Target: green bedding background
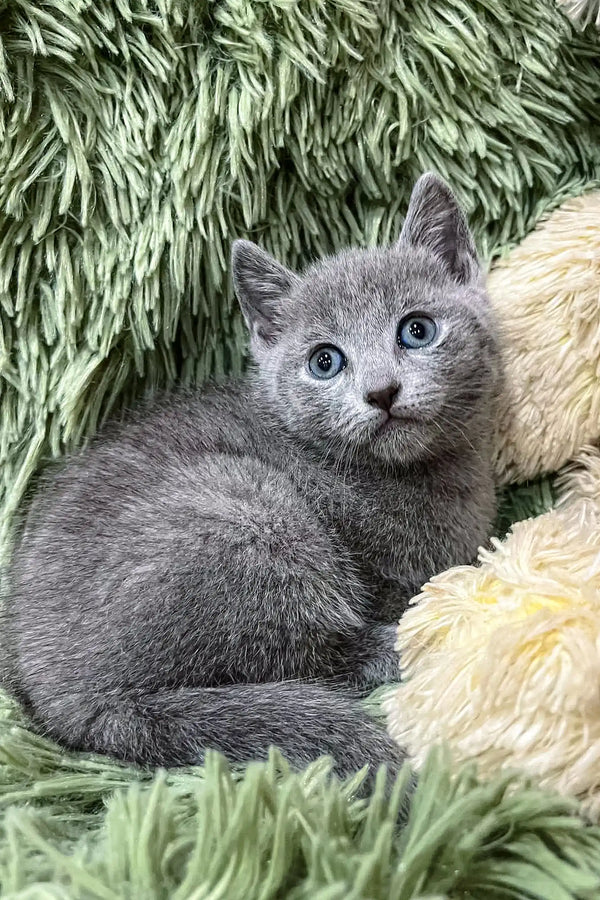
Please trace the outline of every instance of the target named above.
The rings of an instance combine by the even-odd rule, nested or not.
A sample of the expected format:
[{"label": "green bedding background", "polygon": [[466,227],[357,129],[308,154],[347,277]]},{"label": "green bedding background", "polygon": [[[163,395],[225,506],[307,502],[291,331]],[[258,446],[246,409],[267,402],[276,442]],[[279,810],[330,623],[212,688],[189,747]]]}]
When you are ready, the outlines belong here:
[{"label": "green bedding background", "polygon": [[[15,514],[44,461],[82,443],[106,416],[159,387],[239,370],[245,359],[245,337],[227,273],[232,238],[251,237],[293,267],[344,245],[386,242],[397,235],[413,181],[430,168],[448,178],[468,211],[481,250],[487,260],[521,239],[549,209],[600,181],[600,38],[592,28],[578,35],[552,0],[425,1],[373,0],[0,0],[0,552],[5,553]],[[205,770],[152,777],[91,757],[63,753],[26,730],[18,708],[3,700],[0,713],[0,896],[15,898],[212,898],[509,897],[600,897],[600,837],[549,794],[478,783],[471,772],[452,785],[443,757],[432,760],[404,836],[393,834],[394,814],[383,797],[347,804],[342,786],[330,784],[321,763],[305,778],[277,772],[276,760],[234,778],[215,756]],[[503,499],[500,528],[550,502],[549,483],[517,488]]]}]

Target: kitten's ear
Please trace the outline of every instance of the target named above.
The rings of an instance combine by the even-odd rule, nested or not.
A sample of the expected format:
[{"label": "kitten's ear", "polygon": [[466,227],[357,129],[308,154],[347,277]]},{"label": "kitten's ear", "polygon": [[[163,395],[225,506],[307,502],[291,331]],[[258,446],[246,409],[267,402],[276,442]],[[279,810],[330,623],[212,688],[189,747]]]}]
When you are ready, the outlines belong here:
[{"label": "kitten's ear", "polygon": [[300,280],[295,274],[283,266],[255,244],[246,240],[237,240],[233,242],[232,255],[232,267],[234,287],[245,319],[253,339],[257,339],[265,343],[274,343],[282,326],[285,300]]},{"label": "kitten's ear", "polygon": [[466,219],[452,191],[444,181],[433,173],[427,173],[420,177],[413,188],[408,210],[398,244],[420,247],[433,253],[459,283],[466,283],[478,277],[480,269],[477,253]]}]

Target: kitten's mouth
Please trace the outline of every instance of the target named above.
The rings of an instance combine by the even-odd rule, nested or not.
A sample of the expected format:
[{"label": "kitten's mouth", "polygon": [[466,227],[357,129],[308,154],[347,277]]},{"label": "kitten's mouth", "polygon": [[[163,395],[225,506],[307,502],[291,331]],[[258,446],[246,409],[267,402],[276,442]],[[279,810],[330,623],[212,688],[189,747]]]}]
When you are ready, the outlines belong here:
[{"label": "kitten's mouth", "polygon": [[413,425],[418,424],[419,420],[415,416],[405,415],[398,416],[396,415],[390,415],[384,423],[377,428],[376,434],[379,436],[386,434],[398,428],[409,427]]}]

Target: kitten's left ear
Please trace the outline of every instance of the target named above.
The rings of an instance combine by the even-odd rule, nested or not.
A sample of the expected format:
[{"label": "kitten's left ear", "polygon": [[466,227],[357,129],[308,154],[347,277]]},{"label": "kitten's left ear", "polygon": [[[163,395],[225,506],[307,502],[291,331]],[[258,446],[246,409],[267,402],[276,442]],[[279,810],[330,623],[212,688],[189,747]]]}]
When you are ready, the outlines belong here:
[{"label": "kitten's left ear", "polygon": [[234,287],[245,319],[253,339],[262,343],[271,344],[276,340],[285,317],[285,301],[300,280],[295,274],[283,266],[255,244],[246,240],[235,240],[232,249],[232,266]]},{"label": "kitten's left ear", "polygon": [[420,177],[413,188],[407,214],[398,244],[420,247],[434,254],[456,280],[461,283],[466,283],[477,278],[480,272],[480,267],[474,242],[465,217],[452,191],[444,181],[433,173],[427,173]]}]

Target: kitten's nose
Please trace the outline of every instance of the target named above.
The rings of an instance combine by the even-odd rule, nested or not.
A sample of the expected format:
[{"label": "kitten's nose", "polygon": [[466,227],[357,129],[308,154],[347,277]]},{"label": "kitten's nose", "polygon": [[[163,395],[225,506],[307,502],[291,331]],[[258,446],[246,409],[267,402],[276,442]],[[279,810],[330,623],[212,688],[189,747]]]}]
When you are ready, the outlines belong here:
[{"label": "kitten's nose", "polygon": [[384,411],[389,413],[392,405],[398,393],[398,385],[389,385],[387,388],[380,390],[368,393],[366,399],[368,403],[379,408]]}]

